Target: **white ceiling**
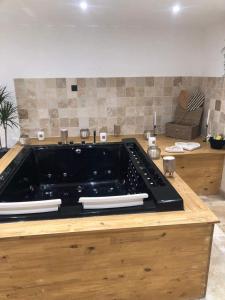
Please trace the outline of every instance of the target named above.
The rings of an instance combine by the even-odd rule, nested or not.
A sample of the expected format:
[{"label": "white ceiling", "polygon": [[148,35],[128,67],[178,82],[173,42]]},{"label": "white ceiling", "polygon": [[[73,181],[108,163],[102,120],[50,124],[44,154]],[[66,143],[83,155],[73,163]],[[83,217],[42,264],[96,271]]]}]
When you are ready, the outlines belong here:
[{"label": "white ceiling", "polygon": [[[87,0],[89,7],[86,11],[82,11],[79,6],[80,0],[0,0],[0,23],[12,23],[18,26],[37,24],[44,26],[53,27],[57,26],[76,27],[86,26],[91,27],[113,27],[117,28],[124,27],[144,27],[165,26],[169,25],[206,27],[214,23],[225,21],[225,0]],[[181,10],[179,14],[175,15],[171,12],[174,4],[180,4]]]}]

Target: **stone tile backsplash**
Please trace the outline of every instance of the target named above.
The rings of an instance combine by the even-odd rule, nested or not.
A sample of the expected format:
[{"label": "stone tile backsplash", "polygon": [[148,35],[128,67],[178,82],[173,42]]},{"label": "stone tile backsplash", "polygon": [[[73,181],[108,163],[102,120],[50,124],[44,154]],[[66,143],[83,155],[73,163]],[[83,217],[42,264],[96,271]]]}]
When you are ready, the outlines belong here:
[{"label": "stone tile backsplash", "polygon": [[[15,86],[21,130],[22,133],[27,133],[32,137],[36,137],[37,130],[41,128],[45,130],[47,136],[59,136],[60,128],[64,127],[68,128],[70,136],[78,136],[81,128],[95,129],[99,132],[102,128],[107,128],[108,134],[113,134],[114,123],[120,125],[122,134],[142,134],[145,129],[152,129],[153,125],[153,112],[157,111],[157,127],[158,133],[163,133],[165,128],[166,123],[173,120],[174,111],[177,104],[177,98],[182,88],[190,90],[197,86],[202,86],[207,96],[207,106],[214,107],[214,115],[218,114],[216,120],[220,121],[224,119],[222,115],[225,111],[224,88],[224,80],[220,79],[222,83],[217,82],[217,79],[193,77],[122,77],[120,78],[73,78],[15,79]],[[77,85],[78,89],[76,92],[72,91],[71,85]],[[215,121],[214,127],[219,126]],[[223,99],[222,96],[222,85],[223,87]]]},{"label": "stone tile backsplash", "polygon": [[214,78],[211,77],[207,78],[203,78],[201,86],[202,89],[205,94],[206,98],[204,114],[202,131],[205,132],[206,119],[207,117],[208,110],[209,108],[211,112],[209,126],[209,133],[214,134],[224,134],[225,136],[225,77],[220,77]]}]

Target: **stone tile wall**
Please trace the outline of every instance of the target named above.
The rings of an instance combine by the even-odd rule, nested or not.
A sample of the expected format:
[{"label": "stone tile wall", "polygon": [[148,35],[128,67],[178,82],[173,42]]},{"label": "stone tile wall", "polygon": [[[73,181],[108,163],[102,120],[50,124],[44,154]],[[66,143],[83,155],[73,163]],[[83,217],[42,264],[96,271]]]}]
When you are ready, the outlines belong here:
[{"label": "stone tile wall", "polygon": [[[27,79],[15,79],[15,86],[17,101],[19,108],[19,115],[21,130],[22,133],[27,133],[32,137],[36,137],[37,130],[41,128],[45,130],[47,136],[59,136],[60,128],[65,127],[69,129],[69,136],[75,136],[79,135],[80,128],[86,128],[95,129],[99,132],[104,126],[111,135],[115,124],[121,125],[121,134],[142,134],[145,129],[152,129],[154,111],[157,111],[157,129],[159,134],[164,132],[166,123],[173,120],[174,111],[177,104],[177,98],[181,89],[186,88],[190,90],[195,87],[202,85],[203,78],[195,77],[135,77],[123,78],[81,78]],[[78,88],[78,92],[72,92],[71,87],[72,84],[76,84]]]},{"label": "stone tile wall", "polygon": [[221,133],[225,135],[225,77],[215,78],[210,77],[210,78],[204,77],[206,78],[203,78],[201,87],[206,96],[205,109],[204,116],[203,127],[202,131],[204,132],[205,130],[205,126],[207,117],[208,109],[210,109],[211,113],[209,125],[209,133],[214,134],[221,134]]}]

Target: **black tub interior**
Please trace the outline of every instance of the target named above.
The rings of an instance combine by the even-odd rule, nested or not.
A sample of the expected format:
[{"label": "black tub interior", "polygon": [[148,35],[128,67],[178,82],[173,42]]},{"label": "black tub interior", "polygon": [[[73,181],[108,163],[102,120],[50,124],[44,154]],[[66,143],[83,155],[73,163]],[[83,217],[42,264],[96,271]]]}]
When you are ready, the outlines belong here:
[{"label": "black tub interior", "polygon": [[[62,205],[58,212],[36,214],[5,216],[0,216],[0,221],[59,218],[97,215],[131,213],[183,209],[183,201],[166,179],[149,159],[135,140],[125,140],[119,143],[62,145],[46,146],[32,146],[24,148],[13,163],[2,173],[0,189],[0,202],[12,202],[57,199],[62,199]],[[139,193],[147,193],[150,197],[144,201],[144,205],[136,207],[90,210],[84,210],[78,201],[81,196],[109,196],[133,194]]]}]

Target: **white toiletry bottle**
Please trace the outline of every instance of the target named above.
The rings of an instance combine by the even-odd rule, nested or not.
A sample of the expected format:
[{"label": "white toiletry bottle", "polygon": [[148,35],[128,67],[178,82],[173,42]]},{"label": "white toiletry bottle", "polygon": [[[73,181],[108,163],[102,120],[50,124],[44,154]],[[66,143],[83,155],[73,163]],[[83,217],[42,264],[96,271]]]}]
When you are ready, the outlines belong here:
[{"label": "white toiletry bottle", "polygon": [[39,141],[43,141],[45,138],[45,134],[43,129],[40,129],[37,133],[37,137]]},{"label": "white toiletry bottle", "polygon": [[155,146],[156,144],[156,137],[151,136],[148,138],[148,142],[149,146]]},{"label": "white toiletry bottle", "polygon": [[100,142],[107,142],[107,133],[105,132],[100,132]]}]

